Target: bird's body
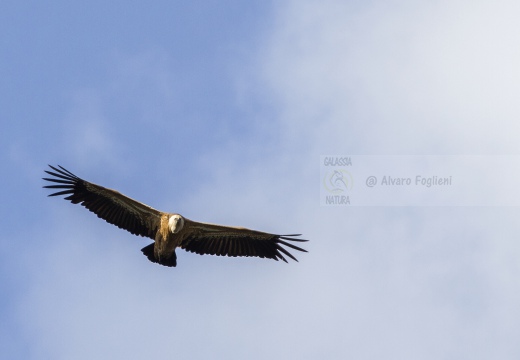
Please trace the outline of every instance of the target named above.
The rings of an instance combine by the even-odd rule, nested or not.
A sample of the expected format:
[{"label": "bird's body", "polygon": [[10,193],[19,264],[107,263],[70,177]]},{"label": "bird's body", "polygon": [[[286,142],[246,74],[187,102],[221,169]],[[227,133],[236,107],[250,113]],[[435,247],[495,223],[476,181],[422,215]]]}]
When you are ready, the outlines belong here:
[{"label": "bird's body", "polygon": [[162,212],[128,197],[116,191],[83,180],[62,167],[57,168],[50,166],[54,171],[44,171],[54,178],[43,178],[56,184],[43,187],[61,190],[48,196],[68,195],[65,199],[75,204],[80,204],[106,221],[128,231],[133,234],[150,238],[155,241],[141,250],[149,260],[167,266],[176,266],[176,256],[175,249],[179,247],[191,252],[224,256],[254,256],[263,258],[280,259],[286,262],[285,255],[297,261],[282,245],[286,246],[295,250],[306,252],[306,250],[287,242],[292,241],[302,242],[307,240],[293,238],[299,235],[278,235],[242,228],[197,222],[187,219],[179,214]]}]

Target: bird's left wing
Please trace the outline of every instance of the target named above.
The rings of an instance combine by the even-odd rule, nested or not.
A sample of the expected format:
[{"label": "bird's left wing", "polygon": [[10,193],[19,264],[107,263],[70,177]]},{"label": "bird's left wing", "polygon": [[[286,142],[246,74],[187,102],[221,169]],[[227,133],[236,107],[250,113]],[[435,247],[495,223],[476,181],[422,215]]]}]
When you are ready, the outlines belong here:
[{"label": "bird's left wing", "polygon": [[65,199],[70,201],[75,204],[80,204],[95,214],[109,223],[117,226],[128,231],[133,234],[155,239],[155,235],[160,224],[161,212],[155,209],[128,197],[114,190],[103,187],[83,180],[61,166],[58,168],[49,165],[53,171],[44,171],[54,177],[42,179],[56,184],[44,186],[44,188],[57,189],[62,190],[51,194],[48,196],[68,195]]},{"label": "bird's left wing", "polygon": [[230,256],[235,257],[239,256],[252,257],[268,258],[276,260],[280,259],[287,262],[285,255],[296,261],[298,261],[285,247],[299,251],[306,252],[307,251],[289,242],[304,242],[309,240],[293,238],[301,234],[283,235],[278,235],[237,227],[225,226],[196,222],[185,219],[185,224],[187,235],[185,239],[181,242],[180,247],[187,251],[199,254],[208,254],[220,256]]}]

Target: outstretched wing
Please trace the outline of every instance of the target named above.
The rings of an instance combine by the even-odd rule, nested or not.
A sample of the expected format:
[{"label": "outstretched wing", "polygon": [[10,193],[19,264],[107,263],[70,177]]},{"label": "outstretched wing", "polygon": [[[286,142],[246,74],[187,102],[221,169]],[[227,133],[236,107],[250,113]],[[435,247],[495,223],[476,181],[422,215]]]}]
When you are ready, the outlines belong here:
[{"label": "outstretched wing", "polygon": [[185,226],[187,233],[187,237],[181,242],[180,247],[187,251],[199,254],[208,254],[220,256],[230,256],[235,257],[239,256],[252,257],[268,258],[276,260],[280,259],[287,262],[285,255],[296,261],[298,261],[285,247],[299,251],[306,252],[307,251],[289,242],[304,242],[308,240],[292,238],[295,236],[300,236],[300,234],[285,235],[278,235],[237,227],[222,226],[218,225],[195,222],[185,218]]},{"label": "outstretched wing", "polygon": [[123,195],[116,191],[86,181],[76,176],[69,171],[62,167],[57,168],[49,165],[53,171],[44,171],[53,178],[42,178],[45,180],[57,184],[44,186],[44,188],[57,189],[63,189],[48,196],[68,195],[65,199],[70,201],[74,204],[80,204],[95,214],[109,223],[126,230],[133,234],[155,239],[155,235],[160,224],[161,212],[148,206]]}]

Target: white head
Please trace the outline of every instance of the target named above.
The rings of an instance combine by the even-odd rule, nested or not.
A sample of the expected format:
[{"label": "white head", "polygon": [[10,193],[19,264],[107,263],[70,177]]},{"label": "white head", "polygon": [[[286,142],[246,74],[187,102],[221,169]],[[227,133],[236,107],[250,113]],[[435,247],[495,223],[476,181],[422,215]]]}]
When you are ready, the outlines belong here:
[{"label": "white head", "polygon": [[169,228],[172,234],[178,233],[183,227],[184,225],[184,220],[182,216],[178,214],[173,214],[175,215],[170,216],[168,223]]}]

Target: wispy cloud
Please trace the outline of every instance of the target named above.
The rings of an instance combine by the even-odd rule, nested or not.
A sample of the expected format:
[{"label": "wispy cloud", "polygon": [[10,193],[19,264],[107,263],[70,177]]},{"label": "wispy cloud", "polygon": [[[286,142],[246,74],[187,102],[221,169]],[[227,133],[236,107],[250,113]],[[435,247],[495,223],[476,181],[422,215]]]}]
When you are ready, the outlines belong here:
[{"label": "wispy cloud", "polygon": [[369,153],[378,148],[395,153],[491,153],[518,152],[513,136],[520,130],[515,119],[520,109],[513,95],[519,92],[520,74],[517,65],[519,39],[513,35],[519,31],[513,15],[520,12],[516,3],[503,1],[498,6],[485,1],[470,4],[462,2],[453,3],[445,2],[414,4],[407,2],[372,2],[364,5],[329,0],[326,4],[290,2],[279,15],[277,31],[273,32],[267,51],[265,70],[272,88],[285,108],[290,126],[308,129],[322,135],[322,142],[344,143],[344,148]]}]

